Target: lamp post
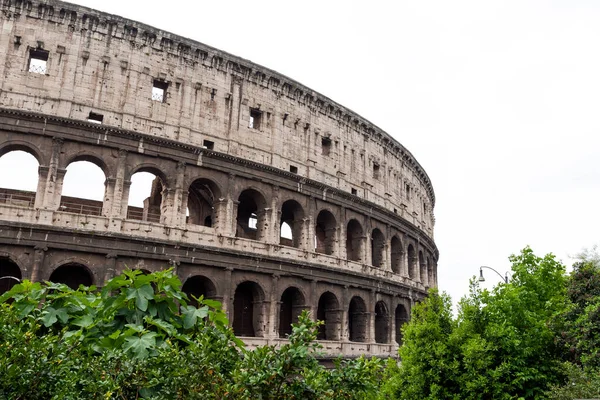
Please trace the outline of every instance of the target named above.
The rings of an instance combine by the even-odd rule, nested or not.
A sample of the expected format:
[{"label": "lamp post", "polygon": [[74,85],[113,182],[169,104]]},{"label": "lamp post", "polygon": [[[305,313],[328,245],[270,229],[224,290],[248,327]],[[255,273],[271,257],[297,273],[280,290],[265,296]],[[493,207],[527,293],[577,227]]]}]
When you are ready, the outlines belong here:
[{"label": "lamp post", "polygon": [[486,266],[480,266],[480,275],[478,279],[479,282],[485,282],[485,279],[483,275],[483,268],[489,269],[493,271],[499,276],[502,278],[505,283],[508,283],[508,272],[506,272],[504,276],[494,269],[490,267]]}]

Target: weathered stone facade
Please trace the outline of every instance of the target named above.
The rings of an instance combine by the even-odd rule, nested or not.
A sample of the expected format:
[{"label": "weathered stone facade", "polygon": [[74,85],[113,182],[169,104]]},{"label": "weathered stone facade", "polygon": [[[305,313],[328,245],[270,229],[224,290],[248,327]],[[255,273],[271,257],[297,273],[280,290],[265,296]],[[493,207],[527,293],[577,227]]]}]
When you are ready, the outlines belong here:
[{"label": "weathered stone facade", "polygon": [[[282,75],[219,50],[130,20],[59,1],[2,0],[0,19],[0,155],[19,149],[33,155],[39,163],[39,179],[36,193],[0,189],[0,274],[35,280],[58,280],[75,286],[80,283],[100,285],[127,267],[151,271],[173,266],[188,292],[221,300],[235,330],[250,345],[284,342],[290,325],[304,308],[326,322],[319,337],[329,355],[395,355],[400,325],[406,320],[412,304],[425,296],[427,288],[436,285],[438,252],[433,239],[435,193],[425,171],[404,147],[374,125],[344,107]],[[104,201],[98,202],[60,196],[67,165],[83,159],[99,166],[106,176]],[[128,207],[130,176],[139,171],[150,171],[158,177],[143,209]],[[280,236],[283,223],[291,229],[291,239]]]}]

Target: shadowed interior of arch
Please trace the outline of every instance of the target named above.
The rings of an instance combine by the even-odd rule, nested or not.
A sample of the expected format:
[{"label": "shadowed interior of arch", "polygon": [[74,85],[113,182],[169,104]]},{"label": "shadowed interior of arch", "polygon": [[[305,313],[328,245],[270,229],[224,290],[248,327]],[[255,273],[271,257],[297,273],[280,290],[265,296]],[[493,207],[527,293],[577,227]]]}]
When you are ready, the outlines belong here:
[{"label": "shadowed interior of arch", "polygon": [[93,279],[88,269],[84,265],[76,263],[68,263],[55,269],[50,276],[49,281],[56,283],[62,283],[74,290],[78,289],[79,285],[90,286],[93,284]]},{"label": "shadowed interior of arch", "polygon": [[395,340],[400,346],[403,340],[402,331],[402,326],[407,322],[409,318],[408,313],[405,307],[400,303],[396,308],[395,313]]},{"label": "shadowed interior of arch", "polygon": [[9,290],[15,285],[19,283],[22,278],[21,270],[16,263],[15,263],[7,257],[0,257],[0,294],[2,294]]},{"label": "shadowed interior of arch", "polygon": [[263,308],[264,294],[258,283],[247,281],[238,285],[235,291],[234,297],[233,308],[234,309],[232,326],[235,335],[244,337],[262,337],[264,334],[263,328],[264,320]]},{"label": "shadowed interior of arch", "polygon": [[341,319],[338,299],[332,292],[325,292],[320,296],[317,311],[317,319],[324,322],[324,324],[319,326],[317,340],[339,340],[340,338]]},{"label": "shadowed interior of arch", "polygon": [[186,280],[181,290],[188,295],[190,304],[197,306],[198,302],[194,298],[199,298],[202,296],[207,299],[215,299],[217,294],[216,288],[213,282],[209,278],[200,275],[196,275],[191,277]]},{"label": "shadowed interior of arch", "polygon": [[304,297],[298,288],[290,287],[285,290],[281,296],[279,318],[279,337],[284,338],[292,333],[292,324],[297,323],[298,322],[298,318],[305,306],[305,301]]}]

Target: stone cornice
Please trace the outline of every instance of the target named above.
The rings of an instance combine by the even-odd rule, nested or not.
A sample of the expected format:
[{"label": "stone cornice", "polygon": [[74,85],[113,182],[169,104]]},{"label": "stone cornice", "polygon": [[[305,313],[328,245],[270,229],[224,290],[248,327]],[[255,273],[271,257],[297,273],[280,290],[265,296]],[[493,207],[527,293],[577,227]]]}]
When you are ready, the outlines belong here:
[{"label": "stone cornice", "polygon": [[352,128],[375,141],[392,152],[411,169],[427,189],[432,205],[435,206],[435,194],[429,177],[423,168],[406,148],[387,133],[358,114],[294,80],[274,71],[247,60],[193,40],[176,35],[135,21],[82,6],[56,0],[3,0],[0,6],[0,18],[5,19],[18,18],[22,16],[49,21],[58,25],[64,25],[72,32],[92,32],[102,35],[108,35],[115,40],[127,40],[136,48],[143,48],[147,47],[179,57],[186,63],[192,65],[197,64],[223,71],[237,77],[273,90],[279,96],[284,96],[296,102],[300,106],[308,107],[311,112],[324,115]]}]

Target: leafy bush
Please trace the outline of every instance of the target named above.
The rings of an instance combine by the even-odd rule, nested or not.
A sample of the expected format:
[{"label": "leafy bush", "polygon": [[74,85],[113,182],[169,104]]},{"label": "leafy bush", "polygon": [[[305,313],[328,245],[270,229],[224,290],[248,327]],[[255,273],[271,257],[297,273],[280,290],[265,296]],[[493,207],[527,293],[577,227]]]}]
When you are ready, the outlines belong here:
[{"label": "leafy bush", "polygon": [[0,297],[0,387],[0,398],[17,399],[308,399],[362,399],[374,396],[378,388],[381,369],[381,361],[361,359],[341,363],[332,370],[325,369],[317,360],[319,346],[314,343],[319,323],[311,321],[307,313],[303,313],[289,338],[289,343],[278,349],[268,346],[249,352],[232,332],[218,302],[199,298],[197,307],[191,304],[186,294],[181,291],[181,282],[169,270],[146,275],[138,271],[129,271],[113,279],[99,292],[93,287],[81,287],[75,291],[62,284],[22,282]]}]

